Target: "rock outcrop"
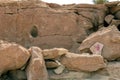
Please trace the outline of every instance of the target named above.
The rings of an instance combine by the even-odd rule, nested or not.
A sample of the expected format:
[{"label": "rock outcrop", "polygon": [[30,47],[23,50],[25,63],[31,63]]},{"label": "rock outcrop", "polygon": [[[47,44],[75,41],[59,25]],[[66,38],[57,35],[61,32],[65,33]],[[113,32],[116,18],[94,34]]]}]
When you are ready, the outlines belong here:
[{"label": "rock outcrop", "polygon": [[2,41],[0,41],[0,75],[4,73],[5,72],[6,72],[10,70],[14,70],[22,68],[27,62],[30,56],[30,53],[27,51],[28,50],[23,47],[19,45],[14,43],[10,43]]},{"label": "rock outcrop", "polygon": [[78,48],[79,47],[74,44],[78,43],[78,44],[82,42],[88,35],[89,34],[95,30],[97,30],[98,25],[99,25],[103,24],[105,15],[106,15],[107,11],[108,11],[106,6],[104,5],[93,5],[87,4],[89,5],[84,5],[80,4],[71,6],[60,6],[56,5],[57,6],[55,9],[55,5],[52,4],[48,4],[40,1],[34,2],[36,1],[18,1],[20,2],[15,1],[13,2],[7,2],[3,4],[1,1],[0,8],[0,29],[2,29],[2,31],[0,33],[0,39],[12,42],[15,42],[20,44],[28,48],[31,46],[38,46],[42,48],[43,49],[53,48],[58,47],[62,47],[74,51]]},{"label": "rock outcrop", "polygon": [[[120,77],[119,72],[120,48],[120,1],[112,2],[108,2],[104,4],[78,4],[60,5],[52,3],[48,3],[37,0],[0,0],[0,40],[4,40],[0,42],[0,80],[119,80]],[[29,48],[31,49],[24,49]],[[81,54],[76,54],[79,53]]]},{"label": "rock outcrop", "polygon": [[114,26],[110,26],[101,30],[98,31],[92,34],[84,40],[80,46],[79,50],[83,51],[83,53],[86,49],[90,49],[90,47],[96,43],[97,42],[98,42],[104,45],[103,49],[101,53],[101,54],[105,59],[110,60],[114,60],[120,57],[120,50],[119,52],[120,46],[120,32],[117,28],[117,27],[113,25]]}]

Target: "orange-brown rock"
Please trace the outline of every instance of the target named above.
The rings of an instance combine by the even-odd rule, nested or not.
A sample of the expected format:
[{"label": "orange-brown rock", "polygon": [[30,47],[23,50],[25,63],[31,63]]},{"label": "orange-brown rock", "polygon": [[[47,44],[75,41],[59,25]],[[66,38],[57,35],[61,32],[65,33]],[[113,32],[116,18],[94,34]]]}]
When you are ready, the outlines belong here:
[{"label": "orange-brown rock", "polygon": [[[79,5],[75,5],[74,9],[75,7],[75,11],[76,9],[78,13],[81,17],[81,15],[87,19],[88,19],[89,23],[90,22],[92,23],[94,27],[98,27],[96,26],[103,24],[104,20],[104,16],[105,18],[107,11],[108,13],[108,9],[105,5],[101,4],[94,5],[90,4],[77,4]],[[87,26],[85,25],[82,23],[83,26]],[[90,24],[89,26],[91,26]],[[89,21],[89,20],[90,20],[90,21]]]},{"label": "orange-brown rock", "polygon": [[103,49],[101,53],[102,56],[108,60],[114,60],[120,57],[120,50],[119,52],[120,46],[119,47],[120,43],[120,32],[117,28],[117,27],[113,25],[114,26],[110,26],[106,28],[104,28],[92,34],[83,41],[79,48],[79,50],[84,51],[86,49],[90,49],[90,47],[96,43],[97,42],[98,42],[104,45]]},{"label": "orange-brown rock", "polygon": [[69,53],[65,55],[66,56],[61,59],[61,64],[63,64],[66,68],[70,70],[81,71],[86,71],[91,72],[92,71],[96,71],[100,69],[105,67],[106,65],[104,62],[104,60],[102,56],[98,55],[82,55],[73,53]]},{"label": "orange-brown rock", "polygon": [[9,70],[14,70],[22,68],[26,63],[28,60],[30,56],[29,52],[27,51],[28,50],[23,47],[17,44],[13,43],[11,43],[0,41],[0,60],[1,58],[0,63],[0,75],[4,72],[8,71]]},{"label": "orange-brown rock", "polygon": [[[38,46],[42,48],[42,49],[46,49],[58,47],[62,47],[70,50],[74,45],[74,44],[82,42],[87,36],[89,34],[86,31],[94,27],[95,26],[96,27],[104,22],[104,18],[107,11],[107,7],[103,5],[80,5],[69,7],[62,7],[64,6],[59,7],[59,5],[55,4],[48,4],[41,1],[36,1],[29,0],[31,1],[22,1],[16,2],[18,1],[8,3],[0,4],[0,31],[1,29],[0,35],[0,39],[2,39],[8,41],[16,42],[28,48],[31,46]],[[77,47],[78,48],[77,46],[75,49],[75,51]],[[58,7],[57,8],[57,9],[54,8]],[[82,21],[83,19],[84,21],[84,22]]]},{"label": "orange-brown rock", "polygon": [[40,48],[36,47],[31,47],[29,50],[29,51],[31,54],[31,58],[28,66],[27,67],[26,72],[27,76],[27,80],[48,80],[48,74],[46,68],[44,59],[42,54],[42,50]]},{"label": "orange-brown rock", "polygon": [[66,54],[67,52],[68,54],[68,50],[63,48],[55,48],[51,49],[44,49],[42,52],[42,53],[44,57],[44,59],[57,59],[61,57],[61,56]]}]

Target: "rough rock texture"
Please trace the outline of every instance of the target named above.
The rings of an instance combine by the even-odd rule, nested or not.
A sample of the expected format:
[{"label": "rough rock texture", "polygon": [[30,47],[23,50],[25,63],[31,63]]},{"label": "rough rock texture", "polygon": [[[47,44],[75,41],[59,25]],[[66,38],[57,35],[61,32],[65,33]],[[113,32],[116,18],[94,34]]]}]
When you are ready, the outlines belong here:
[{"label": "rough rock texture", "polygon": [[111,23],[112,19],[114,19],[114,16],[112,15],[107,15],[105,18],[106,23],[109,24]]},{"label": "rough rock texture", "polygon": [[101,55],[102,50],[104,46],[104,45],[98,42],[96,42],[92,47],[91,45],[90,50],[93,54],[97,54]]},{"label": "rough rock texture", "polygon": [[9,70],[15,70],[21,68],[25,65],[28,60],[30,56],[29,52],[23,47],[17,44],[13,43],[11,43],[0,41],[0,75],[4,72],[8,71]]},{"label": "rough rock texture", "polygon": [[31,54],[31,58],[28,66],[27,67],[26,72],[27,76],[27,80],[48,80],[48,74],[46,69],[45,62],[43,58],[42,51],[40,48],[36,47],[31,47],[29,50]]},{"label": "rough rock texture", "polygon": [[120,79],[120,73],[119,75],[120,69],[119,65],[120,67],[120,62],[119,61],[117,62],[112,62],[108,63],[108,66],[106,68],[108,72],[108,73],[111,77]]},{"label": "rough rock texture", "polygon": [[[107,12],[107,7],[104,5],[79,5],[81,4],[70,6],[63,6],[55,8],[52,8],[55,6],[52,4],[47,4],[43,2],[39,1],[35,2],[27,1],[18,1],[20,2],[15,2],[0,4],[0,31],[1,29],[0,35],[0,39],[2,39],[8,41],[16,42],[28,48],[31,46],[38,46],[42,48],[43,49],[45,49],[57,47],[62,47],[70,50],[72,48],[75,46],[74,44],[82,42],[88,35],[91,31],[90,29],[94,27],[96,31],[98,25],[102,24],[104,22],[104,18]],[[74,51],[79,47],[77,47],[72,51]],[[93,28],[92,32],[94,30]]]},{"label": "rough rock texture", "polygon": [[68,54],[68,50],[63,48],[55,48],[51,49],[44,49],[42,52],[42,53],[44,57],[44,59],[57,59],[61,57],[61,56],[66,54],[67,52]]},{"label": "rough rock texture", "polygon": [[55,74],[62,74],[65,69],[65,66],[64,65],[60,65],[59,67],[54,70]]},{"label": "rough rock texture", "polygon": [[[114,64],[120,60],[120,32],[120,2],[116,1],[117,2],[110,2],[103,4],[78,4],[60,5],[52,3],[46,3],[39,0],[0,0],[0,39],[11,42],[15,42],[27,48],[34,46],[39,46],[37,47],[33,47],[28,50],[20,46],[16,46],[12,43],[3,43],[6,45],[0,44],[0,70],[4,70],[0,72],[0,80],[26,80],[25,72],[27,75],[27,80],[48,80],[48,75],[50,76],[49,80],[119,80],[119,63]],[[84,55],[78,54],[72,54],[79,51],[76,51],[80,45],[81,54],[83,52]],[[111,60],[116,60],[114,63],[110,62],[106,65],[105,63],[106,59],[110,61]],[[3,48],[5,53],[1,55]],[[27,61],[30,55],[31,56],[30,61]],[[89,71],[87,72],[80,72],[82,71]],[[44,49],[43,52],[40,48]],[[27,52],[30,51],[31,55]],[[87,52],[86,56],[84,52]],[[94,55],[98,53],[100,55]],[[52,68],[47,70],[46,68]],[[109,27],[114,25],[114,27]],[[10,50],[7,49],[10,47]],[[70,71],[74,70],[75,72]],[[109,28],[102,28],[107,27]],[[89,34],[94,33],[91,35]],[[12,45],[12,50],[11,48]],[[19,55],[20,52],[20,57]]]},{"label": "rough rock texture", "polygon": [[107,28],[103,28],[105,29],[100,30],[97,32],[92,34],[83,41],[79,48],[79,50],[83,51],[83,53],[85,49],[89,49],[91,46],[97,42],[98,42],[104,45],[101,55],[108,60],[114,60],[120,57],[120,50],[119,52],[120,46],[120,31],[115,27],[117,26],[110,26]]},{"label": "rough rock texture", "polygon": [[56,68],[60,66],[60,64],[59,64],[55,61],[45,61],[45,64],[47,68]]},{"label": "rough rock texture", "polygon": [[[80,18],[78,19],[82,19],[86,18],[86,20],[89,19],[87,20],[89,21],[85,21],[81,24],[84,26],[88,25],[91,26],[87,28],[89,29],[94,27],[95,28],[99,27],[98,26],[98,25],[103,24],[104,20],[104,18],[108,10],[106,6],[104,5],[98,4],[100,5],[92,5],[88,4],[90,5],[86,4],[82,4],[80,5],[76,5],[75,8],[76,8],[79,15],[85,18]],[[93,24],[91,25],[88,23],[86,22],[90,22]]]},{"label": "rough rock texture", "polygon": [[69,53],[65,55],[66,56],[62,58],[61,63],[70,70],[81,71],[88,71],[89,72],[98,70],[105,67],[106,65],[104,62],[104,60],[102,56],[98,55],[82,55],[71,53]]}]

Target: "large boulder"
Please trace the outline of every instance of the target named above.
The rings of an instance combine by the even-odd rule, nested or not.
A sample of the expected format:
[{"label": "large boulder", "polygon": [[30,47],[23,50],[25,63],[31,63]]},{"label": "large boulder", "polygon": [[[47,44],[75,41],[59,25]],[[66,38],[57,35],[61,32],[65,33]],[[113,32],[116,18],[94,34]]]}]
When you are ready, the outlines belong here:
[{"label": "large boulder", "polygon": [[[89,51],[90,47],[96,43],[97,42],[98,42],[104,45],[104,46],[102,50],[101,54],[105,59],[110,60],[114,60],[120,57],[120,49],[119,51],[120,47],[120,32],[117,28],[117,27],[113,25],[114,26],[110,26],[106,28],[104,28],[92,34],[83,41],[79,48],[79,50],[83,52],[88,51]],[[86,50],[87,49],[89,50]]]},{"label": "large boulder", "polygon": [[31,47],[29,50],[31,54],[31,58],[28,66],[27,67],[26,72],[27,76],[27,80],[48,80],[48,74],[46,68],[44,59],[42,54],[42,50],[40,48],[36,47]]},{"label": "large boulder", "polygon": [[66,68],[70,70],[81,71],[85,71],[89,72],[96,71],[100,69],[105,67],[106,65],[104,62],[104,60],[102,56],[98,55],[82,55],[73,53],[69,53],[65,55],[66,56],[61,59],[61,64],[63,64]]},{"label": "large boulder", "polygon": [[30,56],[30,55],[28,51],[28,50],[21,46],[17,44],[13,43],[11,43],[0,41],[0,75],[5,72],[9,70],[14,70],[22,68],[26,63],[28,60]]}]

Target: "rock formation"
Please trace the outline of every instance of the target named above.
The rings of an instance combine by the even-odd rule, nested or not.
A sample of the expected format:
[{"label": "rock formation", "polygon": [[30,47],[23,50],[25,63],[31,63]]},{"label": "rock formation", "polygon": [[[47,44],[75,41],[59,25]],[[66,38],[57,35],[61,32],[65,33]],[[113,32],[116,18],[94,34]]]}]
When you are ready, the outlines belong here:
[{"label": "rock formation", "polygon": [[[117,26],[112,25],[114,26],[110,26],[94,33],[92,34],[84,40],[80,46],[79,50],[80,49],[82,51],[86,50],[84,49],[89,49],[91,46],[97,42],[98,42],[104,45],[103,49],[101,53],[101,54],[105,59],[110,60],[114,60],[120,57],[120,51],[119,53],[120,45],[119,47],[120,43],[120,31],[115,27]],[[96,46],[95,46],[96,48],[98,47]],[[98,48],[100,48],[99,45]]]},{"label": "rock formation", "polygon": [[120,80],[119,70],[120,71],[119,65],[120,55],[120,19],[120,1],[113,2],[109,2],[104,4],[78,4],[60,5],[52,3],[46,3],[39,0],[0,0],[0,58],[0,80]]},{"label": "rock formation", "polygon": [[22,68],[26,63],[28,60],[30,56],[29,52],[27,51],[28,50],[23,47],[14,43],[9,43],[1,41],[0,42],[0,60],[1,58],[0,63],[0,75],[4,73],[5,72],[10,71],[8,70],[13,70]]}]

